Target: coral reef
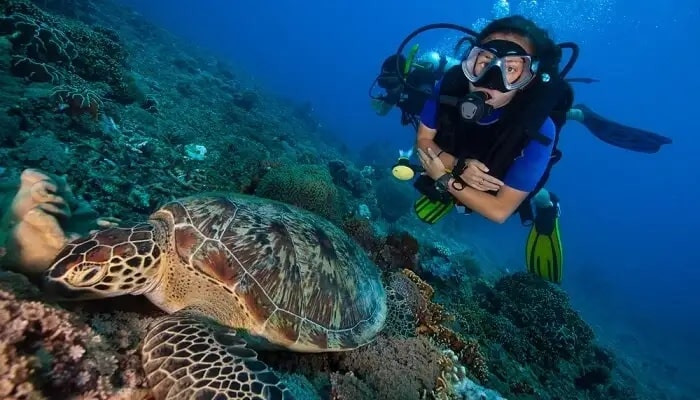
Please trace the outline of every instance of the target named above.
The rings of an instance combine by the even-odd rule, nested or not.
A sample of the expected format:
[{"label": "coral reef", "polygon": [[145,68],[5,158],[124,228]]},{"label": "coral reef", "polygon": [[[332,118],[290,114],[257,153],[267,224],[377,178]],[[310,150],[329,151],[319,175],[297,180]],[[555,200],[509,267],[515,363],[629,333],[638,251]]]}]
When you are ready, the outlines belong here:
[{"label": "coral reef", "polygon": [[[207,190],[255,192],[259,184],[274,185],[263,179],[267,172],[280,173],[289,165],[306,164],[309,171],[329,182],[327,163],[339,157],[335,147],[328,144],[331,135],[309,126],[309,113],[298,119],[299,107],[268,96],[258,88],[249,85],[230,67],[195,49],[163,47],[174,41],[167,33],[134,16],[130,11],[110,2],[100,3],[100,12],[90,15],[89,25],[82,10],[91,9],[90,1],[76,0],[67,2],[13,0],[2,3],[0,19],[0,44],[10,52],[6,66],[13,76],[3,76],[4,94],[0,102],[8,116],[0,120],[3,132],[16,132],[10,136],[0,135],[0,157],[8,171],[15,173],[29,167],[67,175],[75,180],[74,193],[87,199],[100,215],[118,215],[126,220],[142,219],[165,200]],[[184,147],[195,142],[209,149],[203,161],[185,158]],[[352,210],[356,205],[342,205],[346,197],[333,195],[338,191],[332,183],[326,191],[338,201],[317,206]],[[260,107],[260,99],[264,96],[267,107]]]},{"label": "coral reef", "polygon": [[349,353],[340,360],[339,365],[341,371],[350,371],[370,388],[374,394],[371,398],[379,400],[399,400],[420,399],[424,394],[433,392],[441,372],[440,357],[440,350],[427,339],[419,337],[411,338],[396,338],[380,337],[370,345]]},{"label": "coral reef", "polygon": [[[26,262],[16,258],[18,245],[55,242],[35,265],[43,265],[69,236],[100,226],[98,216],[118,216],[128,221],[140,221],[166,200],[205,191],[239,191],[293,204],[327,217],[353,237],[382,270],[390,299],[387,326],[375,343],[345,354],[295,354],[284,352],[262,352],[259,357],[277,369],[299,397],[341,400],[499,398],[546,399],[630,399],[636,397],[633,377],[620,378],[614,354],[597,345],[591,329],[571,307],[564,291],[527,274],[506,275],[495,282],[486,281],[475,255],[411,221],[412,188],[380,175],[379,155],[366,156],[368,165],[348,162],[332,132],[325,131],[308,103],[281,99],[261,90],[238,69],[207,53],[183,44],[122,6],[108,1],[74,0],[5,0],[0,7],[0,79],[4,86],[0,98],[0,175],[11,182],[0,193],[0,241],[2,266],[26,271]],[[0,269],[0,397],[11,399],[47,398],[86,399],[145,399],[150,397],[137,349],[153,316],[160,314],[142,300],[54,305],[22,276]],[[42,176],[29,174],[28,185],[17,179],[28,167],[48,172]],[[186,150],[196,145],[208,149],[201,157],[188,157]]]},{"label": "coral reef", "polygon": [[58,309],[37,301],[18,300],[12,293],[0,289],[0,323],[4,327],[0,332],[0,394],[1,398],[65,398],[78,394],[89,394],[97,398],[107,398],[113,391],[110,378],[118,369],[117,360],[111,350],[91,328],[66,311]]},{"label": "coral reef", "polygon": [[318,214],[332,220],[337,218],[340,206],[337,189],[332,182],[331,176],[328,170],[314,165],[289,165],[282,168],[273,168],[259,182],[255,194],[274,200],[283,201]]},{"label": "coral reef", "polygon": [[[151,319],[148,314],[119,311],[120,306],[114,307],[118,303],[97,305],[97,309],[85,310],[78,306],[67,309],[47,303],[38,290],[22,275],[0,270],[0,321],[3,327],[0,331],[0,397],[4,399],[52,399],[57,398],[114,400],[121,399],[150,399],[137,349]],[[143,310],[143,304],[134,307]]]}]

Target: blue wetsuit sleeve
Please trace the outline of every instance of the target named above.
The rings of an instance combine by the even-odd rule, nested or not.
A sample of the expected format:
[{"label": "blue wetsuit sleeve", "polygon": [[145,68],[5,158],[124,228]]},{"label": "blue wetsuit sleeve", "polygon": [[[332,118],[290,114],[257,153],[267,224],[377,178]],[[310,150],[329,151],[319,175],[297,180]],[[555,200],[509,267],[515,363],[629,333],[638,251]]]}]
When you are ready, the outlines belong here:
[{"label": "blue wetsuit sleeve", "polygon": [[440,85],[441,85],[442,80],[441,78],[434,86],[432,94],[424,104],[422,111],[420,115],[420,119],[421,123],[431,129],[436,129],[437,123],[437,114],[438,110]]},{"label": "blue wetsuit sleeve", "polygon": [[551,118],[548,118],[540,129],[540,133],[546,137],[552,139],[551,144],[545,145],[535,140],[531,140],[525,148],[521,156],[516,159],[506,174],[504,180],[505,185],[524,192],[532,192],[544,174],[550,160],[552,154],[556,132],[556,128]]}]

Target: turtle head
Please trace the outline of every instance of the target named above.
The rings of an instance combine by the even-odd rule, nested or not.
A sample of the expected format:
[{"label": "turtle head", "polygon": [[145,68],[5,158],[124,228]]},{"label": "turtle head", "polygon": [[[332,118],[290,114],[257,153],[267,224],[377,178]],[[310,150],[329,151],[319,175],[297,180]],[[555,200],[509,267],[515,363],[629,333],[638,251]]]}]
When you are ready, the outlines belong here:
[{"label": "turtle head", "polygon": [[45,292],[62,298],[80,300],[94,298],[114,297],[126,294],[142,294],[154,286],[157,281],[162,252],[156,237],[156,226],[145,223],[128,228],[109,228],[72,241],[65,245],[44,275]]}]

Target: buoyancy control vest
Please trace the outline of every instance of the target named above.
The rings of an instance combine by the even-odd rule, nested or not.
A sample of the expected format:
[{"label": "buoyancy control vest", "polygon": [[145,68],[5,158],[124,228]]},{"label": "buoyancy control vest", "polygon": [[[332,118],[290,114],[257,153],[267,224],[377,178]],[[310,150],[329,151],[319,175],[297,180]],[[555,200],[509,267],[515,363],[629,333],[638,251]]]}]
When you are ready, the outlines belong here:
[{"label": "buoyancy control vest", "polygon": [[488,166],[490,175],[502,180],[513,163],[521,154],[532,139],[547,145],[552,139],[543,136],[540,131],[547,118],[551,118],[556,128],[552,156],[545,172],[535,188],[521,206],[529,205],[530,198],[545,185],[552,167],[561,157],[561,153],[557,147],[560,131],[566,121],[566,113],[573,104],[573,90],[568,82],[561,79],[553,79],[547,82],[539,80],[515,96],[511,102],[501,110],[499,118],[491,124],[479,124],[463,120],[453,98],[462,98],[469,93],[469,82],[459,65],[448,69],[440,86],[439,96],[441,100],[438,106],[437,125],[437,133],[434,140],[439,147],[459,160],[454,175],[459,175],[464,167],[463,162],[467,159],[476,159]]}]

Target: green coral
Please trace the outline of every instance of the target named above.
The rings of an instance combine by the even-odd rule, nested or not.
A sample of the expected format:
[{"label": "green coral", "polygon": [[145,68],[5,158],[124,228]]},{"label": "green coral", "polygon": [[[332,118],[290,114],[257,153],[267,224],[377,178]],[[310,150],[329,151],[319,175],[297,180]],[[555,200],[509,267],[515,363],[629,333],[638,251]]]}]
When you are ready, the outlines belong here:
[{"label": "green coral", "polygon": [[43,170],[50,171],[60,174],[66,173],[70,168],[73,159],[66,145],[57,139],[52,133],[48,132],[47,134],[40,136],[34,136],[29,138],[16,149],[15,155],[24,161],[26,166],[31,167],[39,168]]},{"label": "green coral", "polygon": [[596,345],[592,330],[571,306],[567,294],[557,286],[528,273],[517,273],[500,278],[493,286],[482,279],[467,278],[459,288],[452,288],[440,297],[447,309],[456,310],[453,326],[461,334],[478,339],[482,347],[487,350],[489,372],[489,385],[509,398],[533,399],[538,398],[626,398],[613,392],[617,390],[613,377],[614,358],[612,354]]},{"label": "green coral", "polygon": [[593,331],[570,306],[567,295],[560,289],[530,274],[520,273],[501,278],[494,288],[500,300],[500,313],[507,317],[519,328],[523,330],[532,344],[542,352],[544,357],[554,360],[561,358],[570,360],[590,345],[594,337]]},{"label": "green coral", "polygon": [[281,201],[291,204],[315,213],[331,220],[337,220],[339,205],[337,188],[333,185],[331,176],[327,168],[317,165],[295,165],[283,167],[273,168],[262,178],[256,189],[256,195],[274,200]]},{"label": "green coral", "polygon": [[67,35],[78,49],[78,55],[73,61],[76,74],[87,81],[106,82],[114,91],[116,99],[126,104],[130,103],[134,99],[128,99],[126,94],[130,93],[129,82],[125,77],[123,68],[126,64],[127,54],[120,42],[119,36],[114,31],[101,27],[90,27],[75,21],[65,21],[63,25]]}]

